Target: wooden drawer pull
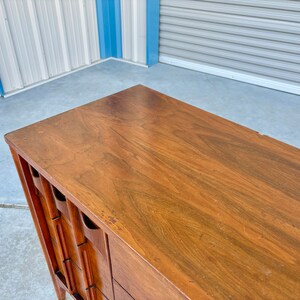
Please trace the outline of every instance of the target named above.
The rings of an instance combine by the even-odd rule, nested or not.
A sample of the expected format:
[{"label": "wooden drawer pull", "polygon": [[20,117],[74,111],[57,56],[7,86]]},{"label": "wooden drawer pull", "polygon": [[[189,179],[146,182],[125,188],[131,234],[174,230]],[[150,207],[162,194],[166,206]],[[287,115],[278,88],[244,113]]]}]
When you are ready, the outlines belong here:
[{"label": "wooden drawer pull", "polygon": [[73,298],[77,300],[84,300],[84,299],[79,293],[75,293],[74,295],[73,293]]},{"label": "wooden drawer pull", "polygon": [[100,228],[88,217],[83,213],[81,213],[82,215],[83,224],[89,229],[92,230],[96,230]]},{"label": "wooden drawer pull", "polygon": [[34,178],[39,178],[40,176],[37,170],[31,166],[30,167],[31,173]]},{"label": "wooden drawer pull", "polygon": [[66,198],[56,187],[52,186],[53,193],[56,199],[57,200],[62,202],[66,202]]},{"label": "wooden drawer pull", "polygon": [[53,196],[55,200],[56,204],[58,210],[69,219],[69,214],[67,205],[66,198],[57,188],[52,185],[51,187]]},{"label": "wooden drawer pull", "polygon": [[59,271],[55,272],[56,277],[57,277],[56,279],[58,282],[61,288],[65,289],[65,290],[69,289],[67,287],[67,283],[64,275]]},{"label": "wooden drawer pull", "polygon": [[90,240],[93,245],[97,248],[104,257],[106,257],[105,246],[105,238],[103,230],[97,225],[87,216],[83,213],[82,212],[80,213],[83,226],[83,228],[84,234],[88,240]]},{"label": "wooden drawer pull", "polygon": [[42,188],[40,179],[40,175],[36,169],[29,165],[30,173],[31,173],[34,185],[37,190],[42,193]]}]

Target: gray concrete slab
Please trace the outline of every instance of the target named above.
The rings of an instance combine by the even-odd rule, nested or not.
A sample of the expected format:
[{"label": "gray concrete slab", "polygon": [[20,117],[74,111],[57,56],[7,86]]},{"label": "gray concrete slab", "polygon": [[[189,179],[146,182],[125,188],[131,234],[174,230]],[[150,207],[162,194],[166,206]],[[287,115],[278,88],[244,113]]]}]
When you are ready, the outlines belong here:
[{"label": "gray concrete slab", "polygon": [[5,300],[54,300],[56,296],[48,270],[31,217],[29,210],[19,209],[8,209],[0,208],[0,295],[0,299]]},{"label": "gray concrete slab", "polygon": [[[236,81],[163,64],[158,64],[148,69],[123,62],[115,61],[108,61],[37,87],[6,99],[0,99],[0,137],[8,132],[86,103],[114,93],[137,84],[143,84],[181,100],[218,115],[300,148],[300,96],[293,95]],[[7,147],[1,137],[0,144],[0,203],[26,203]]]}]

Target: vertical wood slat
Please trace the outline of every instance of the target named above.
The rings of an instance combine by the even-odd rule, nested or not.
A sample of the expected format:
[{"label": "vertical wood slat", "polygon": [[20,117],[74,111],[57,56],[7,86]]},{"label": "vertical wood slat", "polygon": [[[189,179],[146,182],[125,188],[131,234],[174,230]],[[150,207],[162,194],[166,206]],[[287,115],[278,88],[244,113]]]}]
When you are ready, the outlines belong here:
[{"label": "vertical wood slat", "polygon": [[76,287],[73,273],[67,246],[64,234],[62,223],[59,212],[56,207],[52,192],[51,186],[43,176],[40,176],[41,180],[42,188],[44,196],[54,228],[55,239],[58,245],[58,250],[60,258],[63,263],[63,270],[65,274],[66,283],[68,288],[71,293],[76,293]]},{"label": "vertical wood slat", "polygon": [[87,289],[87,296],[89,300],[93,300],[95,298],[95,294],[92,289],[90,292],[88,289],[94,285],[93,275],[88,257],[86,239],[82,227],[80,215],[80,211],[78,209],[71,201],[67,199],[67,204],[70,216],[72,227],[72,232],[76,242],[77,248],[77,252],[79,256],[80,260],[80,266],[82,270],[82,275],[84,283],[85,288]]},{"label": "vertical wood slat", "polygon": [[38,196],[34,193],[35,189],[27,162],[21,157],[10,147],[13,159],[22,185],[35,226],[42,248],[55,289],[58,299],[61,300],[65,299],[65,291],[58,282],[55,274],[58,269],[58,266],[53,248],[49,231],[45,218],[41,204],[39,201]]},{"label": "vertical wood slat", "polygon": [[67,205],[70,217],[70,219],[72,226],[74,238],[76,242],[77,247],[78,246],[85,243],[86,241],[86,239],[83,232],[80,220],[80,213],[77,207],[68,199],[67,200]]},{"label": "vertical wood slat", "polygon": [[[67,203],[70,216],[70,220],[72,225],[72,232],[77,244],[77,250],[80,260],[80,266],[82,270],[82,275],[85,287],[86,287],[86,295],[89,300],[96,300],[100,292],[99,287],[96,283],[95,274],[93,274],[93,269],[91,264],[93,260],[92,260],[91,256],[96,254],[91,252],[91,243],[99,253],[104,259],[109,269],[109,278],[105,279],[110,281],[112,290],[113,290],[112,277],[109,254],[107,236],[101,228],[97,226],[96,231],[90,229],[85,227],[83,218],[82,214],[76,206],[67,198]],[[97,272],[101,272],[101,265],[100,268]]]},{"label": "vertical wood slat", "polygon": [[44,197],[46,201],[47,206],[49,211],[50,218],[53,219],[57,218],[60,214],[56,207],[55,202],[52,196],[52,191],[49,182],[41,175],[40,174],[42,188]]},{"label": "vertical wood slat", "polygon": [[62,265],[68,289],[71,294],[73,294],[77,292],[74,276],[71,263],[69,251],[67,245],[66,239],[63,226],[61,217],[60,216],[51,220],[54,226],[54,231],[55,239],[58,245],[58,250],[60,258],[63,263]]}]

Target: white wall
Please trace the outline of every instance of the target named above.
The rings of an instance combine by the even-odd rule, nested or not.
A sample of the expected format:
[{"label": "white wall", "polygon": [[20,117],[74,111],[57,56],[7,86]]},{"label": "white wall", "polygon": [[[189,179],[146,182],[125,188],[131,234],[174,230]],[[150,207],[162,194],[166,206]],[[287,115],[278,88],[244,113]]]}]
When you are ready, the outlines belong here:
[{"label": "white wall", "polygon": [[121,0],[121,11],[122,33],[122,43],[123,59],[135,62],[137,63],[146,64],[146,0]]},{"label": "white wall", "polygon": [[6,93],[12,92],[70,71],[93,63],[99,61],[100,55],[95,0],[21,0],[0,0],[0,71],[2,84]]}]

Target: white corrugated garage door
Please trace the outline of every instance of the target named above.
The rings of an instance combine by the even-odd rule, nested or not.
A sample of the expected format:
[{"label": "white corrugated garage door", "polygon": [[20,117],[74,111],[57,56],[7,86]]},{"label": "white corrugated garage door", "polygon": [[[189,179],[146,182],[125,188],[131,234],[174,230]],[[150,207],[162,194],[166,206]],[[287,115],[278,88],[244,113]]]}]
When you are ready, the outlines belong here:
[{"label": "white corrugated garage door", "polygon": [[300,1],[284,0],[170,0],[161,0],[160,33],[160,61],[209,73],[265,86],[294,93],[300,94]]}]

